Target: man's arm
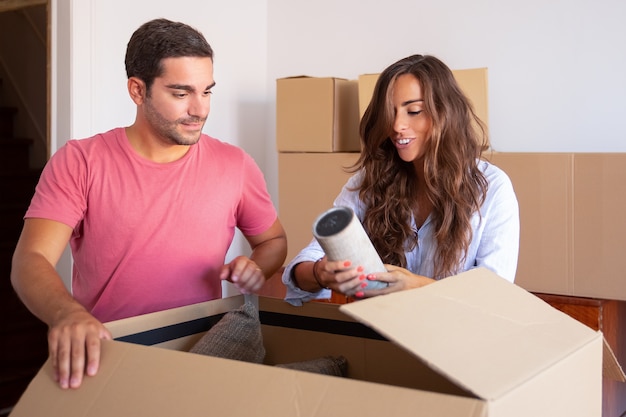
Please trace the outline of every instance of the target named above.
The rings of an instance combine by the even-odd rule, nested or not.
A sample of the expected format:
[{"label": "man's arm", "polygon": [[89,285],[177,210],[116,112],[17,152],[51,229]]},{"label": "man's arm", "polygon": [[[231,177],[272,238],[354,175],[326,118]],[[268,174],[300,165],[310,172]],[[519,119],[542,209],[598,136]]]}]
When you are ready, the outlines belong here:
[{"label": "man's arm", "polygon": [[266,232],[256,236],[245,236],[252,249],[251,258],[263,271],[265,277],[269,279],[278,269],[282,267],[287,255],[287,239],[286,234],[282,225],[278,219],[272,225]]},{"label": "man's arm", "polygon": [[26,219],[12,260],[11,280],[13,287],[22,301],[31,312],[49,326],[48,342],[49,346],[49,354],[55,370],[55,377],[62,388],[77,388],[82,383],[83,373],[94,375],[98,369],[100,353],[100,338],[110,339],[111,335],[105,327],[71,296],[55,268],[58,261],[69,241],[72,231],[70,227],[59,222],[43,219]]}]

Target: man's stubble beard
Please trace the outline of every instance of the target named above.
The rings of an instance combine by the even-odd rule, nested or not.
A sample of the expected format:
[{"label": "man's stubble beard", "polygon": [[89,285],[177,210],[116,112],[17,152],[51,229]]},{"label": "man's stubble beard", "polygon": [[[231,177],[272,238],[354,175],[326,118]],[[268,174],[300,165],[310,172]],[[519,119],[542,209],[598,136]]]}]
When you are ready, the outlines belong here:
[{"label": "man's stubble beard", "polygon": [[176,128],[181,124],[189,122],[195,123],[200,122],[204,125],[205,119],[195,117],[191,117],[183,119],[179,119],[173,122],[168,120],[160,114],[152,104],[150,99],[147,99],[145,103],[146,113],[146,118],[154,131],[169,143],[175,145],[189,146],[193,145],[199,141],[202,131],[195,133],[191,133],[187,136],[183,136]]}]

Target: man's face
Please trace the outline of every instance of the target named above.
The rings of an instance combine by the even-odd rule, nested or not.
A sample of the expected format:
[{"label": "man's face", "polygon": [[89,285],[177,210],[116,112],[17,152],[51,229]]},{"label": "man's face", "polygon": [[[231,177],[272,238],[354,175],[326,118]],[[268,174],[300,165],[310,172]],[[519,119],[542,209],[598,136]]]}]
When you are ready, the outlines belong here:
[{"label": "man's face", "polygon": [[210,110],[211,89],[215,84],[213,77],[213,63],[211,58],[205,57],[180,57],[163,59],[163,74],[155,79],[144,102],[144,114],[147,121],[158,137],[165,142],[174,145],[191,145],[198,142],[201,132]]}]

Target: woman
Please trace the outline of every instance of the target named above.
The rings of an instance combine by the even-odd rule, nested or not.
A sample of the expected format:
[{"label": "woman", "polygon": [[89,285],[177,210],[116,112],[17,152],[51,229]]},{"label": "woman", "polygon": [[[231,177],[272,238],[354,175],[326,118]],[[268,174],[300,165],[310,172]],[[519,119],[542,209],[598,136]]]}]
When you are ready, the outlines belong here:
[{"label": "woman", "polygon": [[[413,55],[394,63],[382,72],[376,84],[372,99],[361,121],[360,130],[363,148],[359,159],[353,168],[354,173],[334,202],[334,206],[348,206],[355,212],[383,261],[388,272],[364,275],[360,265],[352,265],[350,259],[332,262],[327,260],[315,239],[284,268],[283,281],[287,287],[286,300],[295,305],[317,298],[328,298],[330,289],[359,299],[422,286],[475,267],[485,267],[513,282],[516,273],[519,244],[519,212],[517,200],[510,179],[503,171],[480,158],[487,142],[484,124],[479,120],[448,67],[434,56]],[[381,289],[365,290],[368,280],[377,280],[389,284]]]}]

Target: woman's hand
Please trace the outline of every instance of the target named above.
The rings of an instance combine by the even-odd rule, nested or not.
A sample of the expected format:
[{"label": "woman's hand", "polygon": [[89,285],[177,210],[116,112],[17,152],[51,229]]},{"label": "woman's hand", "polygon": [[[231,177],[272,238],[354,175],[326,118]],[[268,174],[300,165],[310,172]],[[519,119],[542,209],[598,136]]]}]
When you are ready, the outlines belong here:
[{"label": "woman's hand", "polygon": [[383,272],[368,274],[366,278],[368,280],[372,280],[389,283],[387,287],[380,289],[364,290],[356,292],[355,296],[359,298],[364,298],[376,296],[409,289],[418,288],[436,281],[432,279],[424,276],[414,274],[406,269],[404,268],[387,264],[385,266],[387,272]]},{"label": "woman's hand", "polygon": [[363,273],[363,266],[353,266],[350,260],[333,261],[329,261],[324,257],[313,265],[313,274],[318,284],[323,288],[329,288],[336,292],[351,296],[362,289],[366,285],[366,277]]}]

